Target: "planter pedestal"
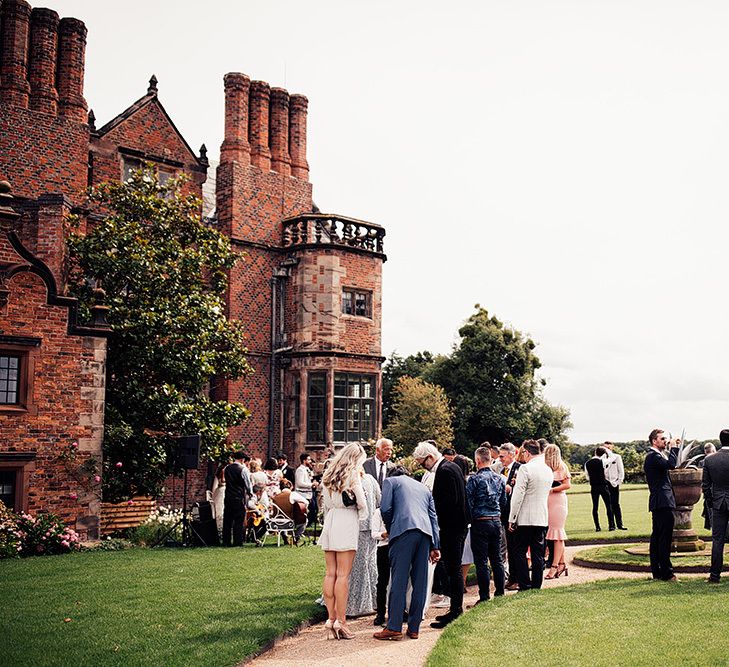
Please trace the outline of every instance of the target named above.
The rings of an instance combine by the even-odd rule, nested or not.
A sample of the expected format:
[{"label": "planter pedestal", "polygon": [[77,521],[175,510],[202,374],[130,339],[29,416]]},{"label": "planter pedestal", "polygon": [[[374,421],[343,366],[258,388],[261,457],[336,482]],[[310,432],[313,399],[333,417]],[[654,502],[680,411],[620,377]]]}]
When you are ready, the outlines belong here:
[{"label": "planter pedestal", "polygon": [[672,483],[677,506],[674,512],[675,523],[672,538],[672,552],[698,552],[705,550],[705,542],[701,540],[692,525],[692,515],[693,507],[701,496],[701,490],[702,470],[690,468],[668,471]]}]

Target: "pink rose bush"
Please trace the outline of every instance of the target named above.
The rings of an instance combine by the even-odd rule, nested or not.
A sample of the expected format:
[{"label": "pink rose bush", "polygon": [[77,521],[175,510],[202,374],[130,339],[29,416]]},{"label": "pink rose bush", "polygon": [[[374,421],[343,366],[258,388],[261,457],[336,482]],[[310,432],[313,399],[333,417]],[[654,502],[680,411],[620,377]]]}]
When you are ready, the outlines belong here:
[{"label": "pink rose bush", "polygon": [[35,516],[22,512],[18,514],[13,513],[0,502],[0,558],[19,556],[66,553],[80,549],[80,540],[77,532],[64,524],[60,518],[51,513],[41,513]]}]

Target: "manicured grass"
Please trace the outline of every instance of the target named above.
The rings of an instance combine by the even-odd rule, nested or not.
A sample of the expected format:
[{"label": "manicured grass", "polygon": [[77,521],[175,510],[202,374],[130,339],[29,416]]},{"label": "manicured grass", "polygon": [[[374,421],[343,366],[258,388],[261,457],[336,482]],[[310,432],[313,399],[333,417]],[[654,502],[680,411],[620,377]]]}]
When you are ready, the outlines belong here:
[{"label": "manicured grass", "polygon": [[729,618],[724,612],[729,584],[710,585],[701,580],[687,580],[677,583],[642,580],[610,580],[583,585],[533,591],[497,599],[478,606],[447,627],[428,658],[427,667],[529,665],[559,665],[563,667],[590,667],[690,665],[726,665]]},{"label": "manicured grass", "polygon": [[[623,540],[627,538],[648,537],[651,531],[651,516],[648,510],[648,491],[646,485],[627,485],[621,487],[620,502],[625,526],[629,527],[627,531],[608,531],[608,524],[604,504],[600,502],[599,515],[602,532],[595,532],[592,516],[592,501],[588,486],[576,485],[574,493],[568,493],[569,508],[566,529],[569,540],[591,540],[608,541]],[[704,500],[700,500],[694,508],[692,518],[693,526],[701,536],[709,536],[711,532],[704,529],[701,514]],[[586,492],[579,492],[582,488]]]},{"label": "manicured grass", "polygon": [[[612,563],[620,565],[641,566],[649,567],[650,563],[648,555],[631,554],[626,552],[623,546],[608,545],[584,550],[578,552],[579,559],[595,563]],[[711,555],[711,542],[709,541],[704,552],[700,554],[680,555],[672,554],[672,563],[674,567],[688,566],[693,567],[699,566],[706,568],[707,573],[710,565]],[[729,557],[727,557],[727,551],[725,547],[725,563],[729,564]]]},{"label": "manicured grass", "polygon": [[324,561],[321,550],[315,547],[289,548],[257,548],[157,549],[136,549],[120,552],[93,552],[0,562],[0,626],[2,630],[2,664],[15,666],[74,665],[213,665],[217,667],[237,664],[271,639],[322,612],[314,602],[321,590]]}]

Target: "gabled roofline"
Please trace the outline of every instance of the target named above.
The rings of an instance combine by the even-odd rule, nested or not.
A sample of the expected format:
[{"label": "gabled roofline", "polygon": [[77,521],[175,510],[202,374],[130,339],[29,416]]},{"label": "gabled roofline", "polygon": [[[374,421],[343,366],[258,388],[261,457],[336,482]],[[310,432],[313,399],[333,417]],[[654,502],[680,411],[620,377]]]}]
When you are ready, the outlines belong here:
[{"label": "gabled roofline", "polygon": [[166,119],[189,153],[200,167],[205,167],[209,166],[197,156],[181,133],[160,101],[157,93],[156,86],[150,86],[149,92],[139,99],[95,132],[94,136],[101,137],[108,133],[136,113],[151,103],[155,101]]}]

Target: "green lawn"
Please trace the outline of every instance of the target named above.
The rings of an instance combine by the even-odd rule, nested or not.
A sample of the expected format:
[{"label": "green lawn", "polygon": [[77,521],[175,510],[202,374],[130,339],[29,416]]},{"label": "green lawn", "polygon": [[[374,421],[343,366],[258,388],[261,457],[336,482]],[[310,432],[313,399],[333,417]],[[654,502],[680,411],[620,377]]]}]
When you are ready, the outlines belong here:
[{"label": "green lawn", "polygon": [[[569,540],[595,540],[608,541],[649,536],[651,531],[651,517],[648,511],[648,492],[646,484],[639,485],[625,485],[621,487],[620,502],[625,526],[629,527],[627,531],[608,531],[608,524],[604,504],[600,502],[599,516],[602,532],[595,532],[592,517],[592,503],[588,485],[575,485],[568,493],[569,508],[566,529]],[[693,526],[701,536],[709,536],[711,532],[704,529],[701,514],[703,503],[701,499],[694,508],[693,517]]]},{"label": "green lawn", "polygon": [[324,561],[321,550],[315,547],[289,548],[257,548],[159,549],[136,549],[120,552],[89,552],[69,555],[0,561],[0,626],[2,630],[2,664],[15,666],[74,665],[216,665],[235,665],[275,637],[322,612],[314,602],[321,590]]},{"label": "green lawn", "polygon": [[671,665],[726,665],[728,660],[726,637],[729,633],[729,616],[724,613],[729,585],[724,582],[713,587],[702,580],[686,580],[676,583],[641,580],[610,580],[583,585],[532,591],[494,600],[476,607],[447,627],[428,658],[427,667],[531,665],[570,667],[660,666]]},{"label": "green lawn", "polygon": [[[650,567],[649,555],[633,554],[627,553],[624,546],[614,545],[607,545],[580,551],[578,555],[580,559],[595,563],[611,563],[634,566],[636,565]],[[680,555],[672,554],[672,563],[674,567],[685,566],[699,566],[705,568],[707,572],[710,565],[711,555],[711,542],[708,542],[705,551],[700,554]],[[725,563],[729,564],[729,558],[725,547]]]}]

